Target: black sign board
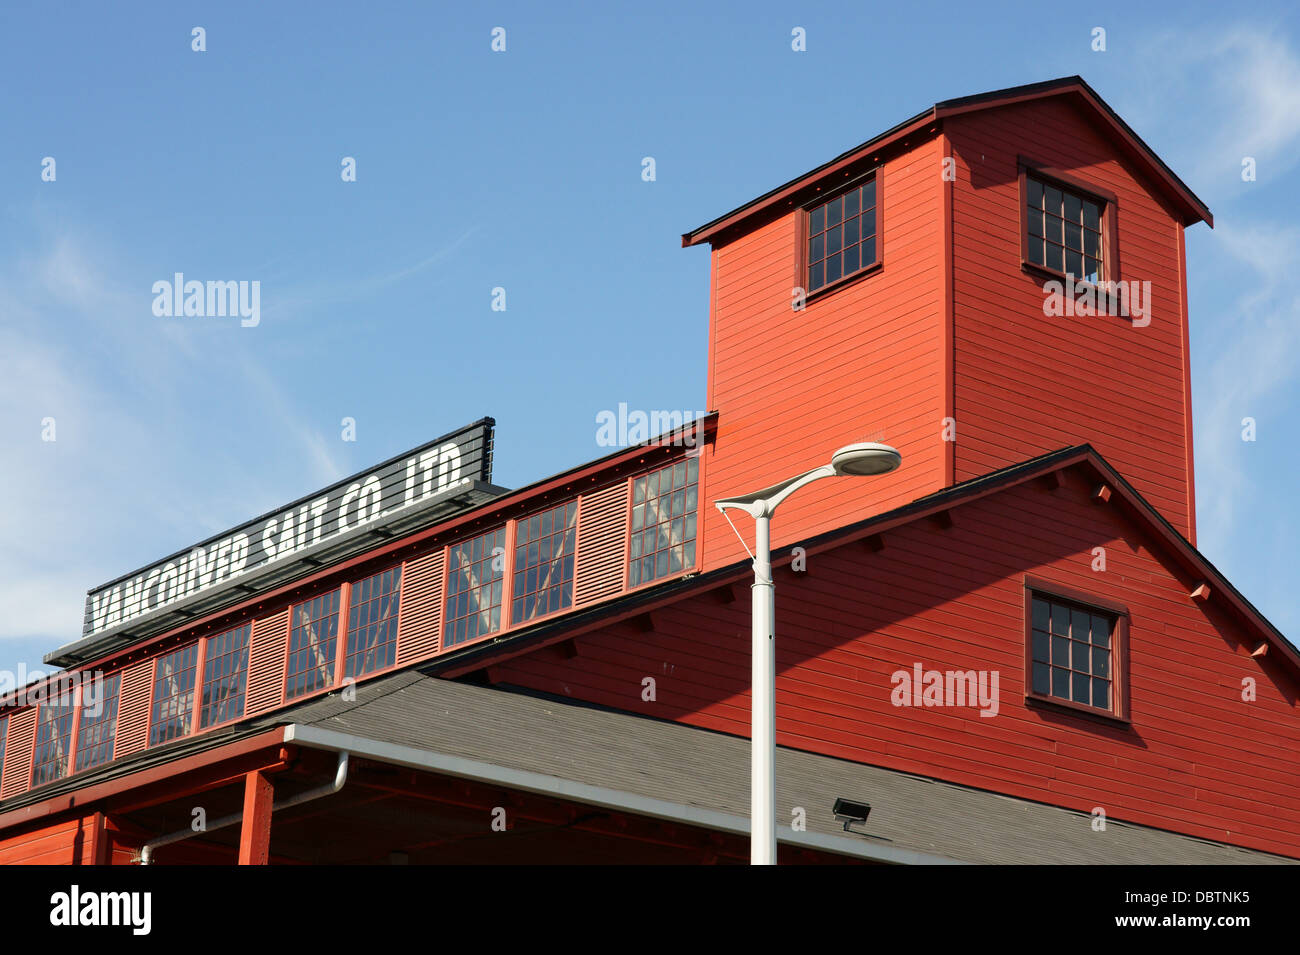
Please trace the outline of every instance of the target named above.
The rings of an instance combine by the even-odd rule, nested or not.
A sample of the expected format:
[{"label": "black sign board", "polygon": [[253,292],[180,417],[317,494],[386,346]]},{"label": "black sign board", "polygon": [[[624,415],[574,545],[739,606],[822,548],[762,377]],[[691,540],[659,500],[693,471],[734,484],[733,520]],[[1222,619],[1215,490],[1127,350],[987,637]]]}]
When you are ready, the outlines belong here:
[{"label": "black sign board", "polygon": [[305,555],[344,554],[355,537],[370,536],[387,528],[406,530],[422,512],[436,513],[426,506],[455,496],[457,489],[482,487],[490,482],[494,419],[485,418],[458,431],[436,439],[365,471],[88,592],[82,638],[114,631],[196,597],[213,595],[232,588],[255,591],[249,580],[279,578],[264,572],[275,566],[293,564]]}]

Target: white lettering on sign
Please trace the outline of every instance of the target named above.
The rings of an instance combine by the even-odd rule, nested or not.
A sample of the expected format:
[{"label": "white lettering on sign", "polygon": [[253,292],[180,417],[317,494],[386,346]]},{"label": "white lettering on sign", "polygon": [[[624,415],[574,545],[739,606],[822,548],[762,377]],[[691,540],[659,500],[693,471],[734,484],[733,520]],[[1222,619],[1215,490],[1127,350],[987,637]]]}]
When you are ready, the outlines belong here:
[{"label": "white lettering on sign", "polygon": [[[137,576],[90,594],[90,634],[113,627],[234,579],[247,572],[364,528],[368,524],[475,478],[463,473],[461,445],[451,440],[397,462],[262,521],[235,531],[222,539],[192,548],[188,553],[141,571]],[[483,447],[488,447],[487,431],[483,431]],[[384,479],[390,480],[386,498]]]}]

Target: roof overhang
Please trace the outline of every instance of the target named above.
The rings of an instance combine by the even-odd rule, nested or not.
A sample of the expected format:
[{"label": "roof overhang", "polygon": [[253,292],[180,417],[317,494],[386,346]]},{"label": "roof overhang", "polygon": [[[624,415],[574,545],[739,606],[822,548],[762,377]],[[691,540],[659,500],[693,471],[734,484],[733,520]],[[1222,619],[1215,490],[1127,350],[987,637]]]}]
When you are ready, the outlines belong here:
[{"label": "roof overhang", "polygon": [[[233,619],[358,563],[382,559],[450,533],[464,533],[466,529],[517,516],[548,501],[569,497],[576,491],[588,489],[715,440],[719,416],[715,410],[644,442],[619,449],[604,456],[512,491],[479,482],[453,490],[429,502],[430,510],[413,515],[414,525],[405,521],[393,532],[387,526],[377,534],[364,534],[361,549],[337,554],[328,545],[301,553],[302,560],[293,562],[294,572],[264,583],[254,594],[235,588],[233,597],[217,606],[196,606],[200,596],[175,605],[178,614],[167,617],[166,627],[154,627],[150,618],[148,633],[130,625],[67,645],[47,655],[44,662],[69,668],[106,665],[124,656],[146,655],[153,646],[199,624]],[[11,701],[20,689],[30,692],[38,686],[58,686],[57,672],[0,697],[0,706]]]},{"label": "roof overhang", "polygon": [[1056,96],[1071,97],[1103,124],[1126,155],[1142,169],[1171,201],[1186,227],[1203,220],[1213,228],[1213,217],[1209,209],[1109,105],[1078,75],[942,101],[883,133],[771,191],[681,236],[683,248],[733,235],[743,224],[792,206],[841,171],[869,161],[904,140],[938,127],[946,118]]},{"label": "roof overhang", "polygon": [[242,576],[237,584],[226,588],[200,592],[139,618],[63,646],[43,657],[45,663],[67,668],[75,667],[140,642],[152,636],[176,630],[197,620],[299,580],[323,568],[330,568],[390,540],[448,520],[507,494],[509,490],[486,482],[475,480],[438,494],[390,519],[339,540],[327,540],[301,550],[288,559],[274,561]]},{"label": "roof overhang", "polygon": [[[285,726],[284,743],[367,758],[394,765],[497,785],[507,788],[560,798],[598,807],[738,835],[750,834],[749,818],[699,806],[679,803],[568,778],[554,776],[302,724]],[[814,832],[793,830],[790,826],[777,825],[778,843],[885,863],[914,865],[925,864],[965,864],[945,857]]]},{"label": "roof overhang", "polygon": [[[1058,450],[953,486],[883,513],[796,543],[807,556],[852,544],[1030,481],[1076,466],[1090,467],[1097,479],[1115,490],[1114,503],[1164,546],[1164,552],[1176,561],[1188,579],[1207,581],[1221,602],[1251,633],[1268,644],[1300,676],[1300,653],[1272,623],[1241,594],[1221,572],[1183,536],[1089,444]],[[498,662],[506,658],[647,613],[698,594],[752,580],[752,565],[744,559],[705,574],[683,577],[617,599],[551,625],[543,625],[432,660],[420,667],[425,672],[454,677]],[[794,559],[788,547],[772,557],[773,568],[784,566]]]}]

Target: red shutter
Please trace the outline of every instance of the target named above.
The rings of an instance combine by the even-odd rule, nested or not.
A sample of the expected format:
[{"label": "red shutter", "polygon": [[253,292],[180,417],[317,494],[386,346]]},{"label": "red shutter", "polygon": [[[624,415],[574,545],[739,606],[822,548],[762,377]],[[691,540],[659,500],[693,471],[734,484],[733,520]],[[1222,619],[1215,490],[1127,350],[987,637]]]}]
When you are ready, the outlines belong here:
[{"label": "red shutter", "polygon": [[399,618],[396,661],[398,666],[403,666],[413,661],[434,655],[440,647],[442,600],[444,568],[443,549],[408,562],[403,566],[399,608]]},{"label": "red shutter", "polygon": [[628,484],[624,482],[581,497],[579,509],[578,549],[575,576],[575,607],[617,594],[624,588]]},{"label": "red shutter", "polygon": [[154,669],[154,659],[149,659],[132,666],[123,672],[115,741],[114,758],[119,758],[143,750],[147,744]]},{"label": "red shutter", "polygon": [[274,615],[254,621],[250,647],[245,715],[249,716],[264,712],[280,705],[283,699],[286,657],[289,626],[289,611],[287,608]]},{"label": "red shutter", "polygon": [[5,750],[5,761],[3,775],[0,779],[0,798],[5,798],[25,791],[29,788],[32,765],[32,751],[34,740],[37,708],[33,707],[10,716],[8,727],[8,735]]}]

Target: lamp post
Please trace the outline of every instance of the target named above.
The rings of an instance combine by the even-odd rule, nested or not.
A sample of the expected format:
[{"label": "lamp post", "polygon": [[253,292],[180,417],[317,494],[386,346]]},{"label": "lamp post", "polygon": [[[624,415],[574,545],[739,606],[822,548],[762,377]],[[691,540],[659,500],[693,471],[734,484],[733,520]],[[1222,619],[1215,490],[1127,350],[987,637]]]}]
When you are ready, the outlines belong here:
[{"label": "lamp post", "polygon": [[892,447],[872,442],[849,445],[833,453],[832,462],[757,492],[715,502],[715,506],[725,515],[729,508],[743,511],[755,519],[754,581],[752,589],[751,865],[771,865],[776,863],[776,830],[774,810],[775,767],[775,593],[771,570],[770,545],[770,519],[777,506],[797,490],[821,478],[836,476],[870,476],[894,471],[901,463],[901,455]]}]

